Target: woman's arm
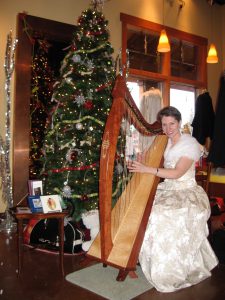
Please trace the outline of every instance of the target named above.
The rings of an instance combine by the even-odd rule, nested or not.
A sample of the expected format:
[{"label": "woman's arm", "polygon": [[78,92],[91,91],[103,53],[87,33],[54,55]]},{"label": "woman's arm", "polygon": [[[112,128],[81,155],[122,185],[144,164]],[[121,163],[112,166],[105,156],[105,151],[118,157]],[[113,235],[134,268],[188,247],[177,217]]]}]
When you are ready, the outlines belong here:
[{"label": "woman's arm", "polygon": [[157,176],[163,178],[173,179],[177,179],[183,176],[191,166],[192,165],[194,161],[192,159],[185,157],[181,157],[177,163],[174,169],[158,168],[151,167],[144,164],[138,161],[129,161],[128,164],[128,168],[130,172],[149,173]]}]

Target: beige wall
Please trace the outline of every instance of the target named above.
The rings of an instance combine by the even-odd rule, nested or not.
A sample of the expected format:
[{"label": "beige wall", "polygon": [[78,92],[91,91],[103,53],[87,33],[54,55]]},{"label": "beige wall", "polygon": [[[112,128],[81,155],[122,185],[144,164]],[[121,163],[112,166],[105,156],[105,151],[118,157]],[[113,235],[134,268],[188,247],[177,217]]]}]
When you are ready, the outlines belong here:
[{"label": "beige wall", "polygon": [[[225,68],[225,6],[214,5],[212,8],[208,5],[206,0],[185,0],[185,4],[182,10],[179,9],[180,0],[164,0],[164,18],[162,13],[163,7],[163,1],[157,0],[110,0],[104,4],[103,12],[105,16],[109,21],[109,27],[111,35],[111,42],[114,48],[116,55],[121,47],[121,35],[120,12],[139,17],[154,22],[163,24],[164,19],[164,25],[194,34],[208,38],[209,42],[213,41],[217,47],[219,59],[219,64],[213,65],[208,65],[208,89],[215,103],[218,89],[219,78],[221,73]],[[4,87],[5,80],[4,69],[4,64],[6,41],[7,35],[12,28],[14,38],[16,30],[16,17],[18,13],[25,12],[31,15],[54,20],[71,24],[76,24],[78,17],[84,9],[89,7],[90,0],[41,0],[37,1],[23,0],[0,0],[0,18],[1,22],[0,31],[0,108],[0,133],[4,138],[5,114],[6,105]],[[0,212],[4,210],[4,205],[1,200],[0,195]],[[14,83],[12,79],[12,108],[13,106],[13,87]]]}]

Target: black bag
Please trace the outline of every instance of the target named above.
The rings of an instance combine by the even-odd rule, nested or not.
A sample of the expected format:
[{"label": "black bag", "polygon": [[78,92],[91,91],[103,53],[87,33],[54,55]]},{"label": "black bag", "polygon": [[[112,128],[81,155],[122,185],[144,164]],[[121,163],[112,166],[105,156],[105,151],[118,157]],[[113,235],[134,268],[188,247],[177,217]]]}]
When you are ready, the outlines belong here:
[{"label": "black bag", "polygon": [[217,230],[213,233],[211,241],[212,247],[215,253],[218,258],[218,259],[221,264],[225,264],[225,230],[220,230],[222,229],[218,230]]},{"label": "black bag", "polygon": [[[59,242],[58,223],[58,219],[43,219],[41,220],[30,220],[24,231],[24,242],[33,246],[41,247],[45,249],[59,251]],[[82,244],[84,240],[84,233],[80,225],[79,226],[66,218],[64,221],[64,252],[72,254],[82,252]]]}]

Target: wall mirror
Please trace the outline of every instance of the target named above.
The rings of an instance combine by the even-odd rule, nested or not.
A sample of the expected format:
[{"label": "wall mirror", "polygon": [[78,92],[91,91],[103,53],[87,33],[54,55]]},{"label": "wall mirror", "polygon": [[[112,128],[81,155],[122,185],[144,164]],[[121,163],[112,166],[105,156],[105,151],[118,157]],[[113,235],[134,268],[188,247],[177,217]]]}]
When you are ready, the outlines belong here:
[{"label": "wall mirror", "polygon": [[[70,45],[72,40],[73,34],[75,30],[75,26],[21,13],[17,17],[17,33],[18,43],[16,51],[15,70],[15,90],[13,110],[13,121],[12,170],[12,180],[13,196],[14,206],[26,198],[28,191],[28,185],[30,161],[30,139],[31,125],[30,116],[31,86],[32,74],[31,76],[34,45],[34,39],[39,38],[44,39],[57,48],[60,45],[65,48],[65,45]],[[62,59],[61,56],[58,60]],[[57,49],[52,51],[58,51]]]}]

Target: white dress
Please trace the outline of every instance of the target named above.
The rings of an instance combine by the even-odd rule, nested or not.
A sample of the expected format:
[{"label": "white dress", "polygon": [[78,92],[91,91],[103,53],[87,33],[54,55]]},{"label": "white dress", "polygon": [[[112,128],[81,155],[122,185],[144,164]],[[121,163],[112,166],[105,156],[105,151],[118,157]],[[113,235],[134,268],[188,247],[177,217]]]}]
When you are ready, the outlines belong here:
[{"label": "white dress", "polygon": [[[158,185],[151,214],[148,223],[139,257],[139,261],[143,272],[148,280],[158,291],[165,292],[172,292],[198,283],[205,279],[211,275],[211,270],[218,264],[218,260],[213,251],[207,239],[208,233],[207,221],[210,215],[210,207],[207,195],[201,186],[198,186],[195,180],[195,162],[190,168],[180,179],[166,179]],[[169,141],[164,156],[164,168],[174,168],[180,157],[184,156],[197,161],[200,156],[200,149],[196,139],[187,134],[183,134],[178,142],[172,148],[170,140]]]}]

